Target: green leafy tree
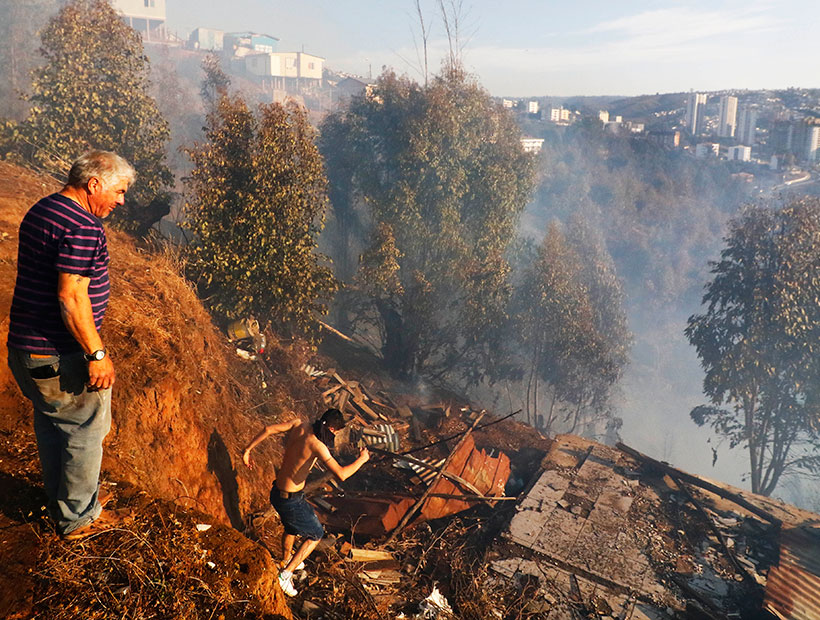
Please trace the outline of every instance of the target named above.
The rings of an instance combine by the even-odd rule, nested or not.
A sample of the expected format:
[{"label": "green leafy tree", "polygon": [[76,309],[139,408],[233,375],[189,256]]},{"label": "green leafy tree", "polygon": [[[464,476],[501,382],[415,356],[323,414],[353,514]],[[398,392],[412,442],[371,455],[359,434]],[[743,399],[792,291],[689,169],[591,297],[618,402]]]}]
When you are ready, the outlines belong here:
[{"label": "green leafy tree", "polygon": [[202,68],[205,75],[201,85],[200,94],[204,102],[209,108],[213,108],[220,100],[223,96],[227,95],[231,82],[229,77],[222,68],[219,58],[216,54],[212,53],[206,56],[202,63]]},{"label": "green leafy tree", "polygon": [[21,95],[29,90],[31,72],[37,64],[38,32],[56,11],[59,4],[58,0],[16,0],[3,3],[0,25],[0,84],[4,84],[0,91],[0,108],[2,116],[18,121],[25,118],[28,107]]},{"label": "green leafy tree", "polygon": [[375,295],[365,280],[376,273],[365,270],[358,279],[358,289],[376,312],[359,314],[383,335],[381,349],[388,366],[396,376],[412,376],[424,372],[436,374],[455,370],[475,382],[483,372],[481,359],[491,354],[493,335],[506,312],[508,269],[504,255],[532,186],[532,158],[520,147],[520,132],[509,115],[497,105],[481,87],[457,68],[436,77],[425,87],[389,72],[382,75],[372,96],[355,97],[346,108],[330,116],[322,125],[322,147],[328,164],[337,250],[347,265],[358,249],[377,256],[380,240],[359,233],[362,222],[388,226],[396,251],[398,288],[391,296]]},{"label": "green leafy tree", "polygon": [[66,3],[44,29],[41,36],[44,65],[35,71],[28,100],[30,105],[29,117],[18,128],[17,138],[20,152],[29,160],[57,176],[63,176],[73,158],[89,148],[101,148],[118,152],[136,168],[140,180],[129,194],[125,209],[118,210],[113,217],[128,229],[143,234],[169,210],[168,188],[174,179],[165,162],[169,128],[149,94],[149,67],[140,35],[126,24],[106,0],[73,0]]},{"label": "green leafy tree", "polygon": [[205,142],[188,150],[195,166],[188,181],[187,224],[194,235],[189,251],[190,272],[213,311],[226,319],[252,315],[271,322],[277,329],[307,332],[315,323],[316,315],[326,312],[326,303],[336,287],[330,268],[316,250],[316,240],[322,228],[327,202],[323,166],[305,110],[294,103],[260,105],[256,115],[241,97],[222,95],[207,116]]},{"label": "green leafy tree", "polygon": [[794,471],[820,473],[818,434],[820,427],[820,238],[820,200],[809,198],[795,201],[782,208],[752,206],[731,223],[719,261],[710,263],[712,276],[703,299],[706,312],[690,317],[685,333],[697,352],[706,373],[703,387],[712,404],[694,408],[690,415],[698,425],[710,425],[716,433],[728,439],[731,447],[740,445],[748,449],[752,492],[770,495],[785,472]]}]

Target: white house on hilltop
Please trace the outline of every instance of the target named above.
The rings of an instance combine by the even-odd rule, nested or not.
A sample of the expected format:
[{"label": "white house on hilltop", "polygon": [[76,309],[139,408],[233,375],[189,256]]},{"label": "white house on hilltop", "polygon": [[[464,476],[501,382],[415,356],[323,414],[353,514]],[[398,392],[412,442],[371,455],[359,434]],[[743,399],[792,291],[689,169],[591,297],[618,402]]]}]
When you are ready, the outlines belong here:
[{"label": "white house on hilltop", "polygon": [[166,0],[111,0],[112,7],[121,14],[127,23],[141,34],[146,41],[158,40],[163,41],[167,39],[166,24]]},{"label": "white house on hilltop", "polygon": [[302,52],[274,52],[272,53],[263,53],[249,54],[244,57],[245,69],[248,73],[271,83],[273,88],[284,90],[290,87],[319,86],[323,76],[323,68],[324,58]]}]

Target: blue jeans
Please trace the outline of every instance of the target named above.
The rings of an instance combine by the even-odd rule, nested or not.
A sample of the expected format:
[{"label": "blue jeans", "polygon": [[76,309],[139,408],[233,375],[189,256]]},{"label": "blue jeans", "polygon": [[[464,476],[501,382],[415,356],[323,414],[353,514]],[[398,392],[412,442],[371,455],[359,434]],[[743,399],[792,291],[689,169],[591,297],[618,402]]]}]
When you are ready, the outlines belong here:
[{"label": "blue jeans", "polygon": [[297,535],[310,540],[321,540],[324,534],[324,529],[318,519],[314,510],[306,500],[303,493],[299,492],[286,499],[281,497],[274,482],[270,495],[270,502],[279,515],[286,534]]},{"label": "blue jeans", "polygon": [[60,533],[67,534],[88,524],[100,515],[102,508],[98,501],[99,476],[102,458],[102,443],[111,426],[111,389],[92,391],[87,390],[88,368],[82,352],[44,358],[32,357],[29,353],[9,347],[8,364],[23,394],[32,402],[34,410],[34,425],[49,511]]}]

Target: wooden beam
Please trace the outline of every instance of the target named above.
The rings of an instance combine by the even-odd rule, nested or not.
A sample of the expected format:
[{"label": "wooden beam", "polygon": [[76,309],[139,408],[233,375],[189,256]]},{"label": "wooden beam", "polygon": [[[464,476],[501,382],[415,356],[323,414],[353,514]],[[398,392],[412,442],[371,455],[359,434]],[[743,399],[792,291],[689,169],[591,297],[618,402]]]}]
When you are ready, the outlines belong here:
[{"label": "wooden beam", "polygon": [[752,586],[756,589],[758,585],[756,581],[740,563],[733,551],[729,549],[725,538],[703,506],[697,500],[686,485],[678,477],[670,475],[671,478],[680,489],[687,495],[689,499],[704,519],[718,540],[724,552],[734,566],[736,571],[741,574],[747,584]]},{"label": "wooden beam", "polygon": [[782,527],[782,521],[763,509],[751,503],[741,496],[700,478],[673,467],[663,462],[658,461],[631,448],[620,442],[615,446],[625,453],[658,469],[671,477],[676,477],[688,483],[711,492],[740,506],[764,520],[778,527]]}]

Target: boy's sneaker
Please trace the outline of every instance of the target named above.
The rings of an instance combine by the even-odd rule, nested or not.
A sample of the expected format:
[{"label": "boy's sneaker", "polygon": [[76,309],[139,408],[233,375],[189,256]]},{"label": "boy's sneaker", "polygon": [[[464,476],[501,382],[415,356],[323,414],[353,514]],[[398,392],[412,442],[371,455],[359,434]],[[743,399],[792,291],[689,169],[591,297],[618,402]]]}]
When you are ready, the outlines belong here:
[{"label": "boy's sneaker", "polygon": [[[294,571],[301,571],[306,569],[305,564],[303,560],[297,567],[295,567]],[[288,560],[284,560],[281,564],[281,566],[283,569],[287,566],[290,561],[290,558],[291,560],[293,556],[292,554]]]},{"label": "boy's sneaker", "polygon": [[297,591],[293,584],[293,574],[281,571],[278,577],[279,583],[281,588],[286,595],[292,597],[297,595]]}]

